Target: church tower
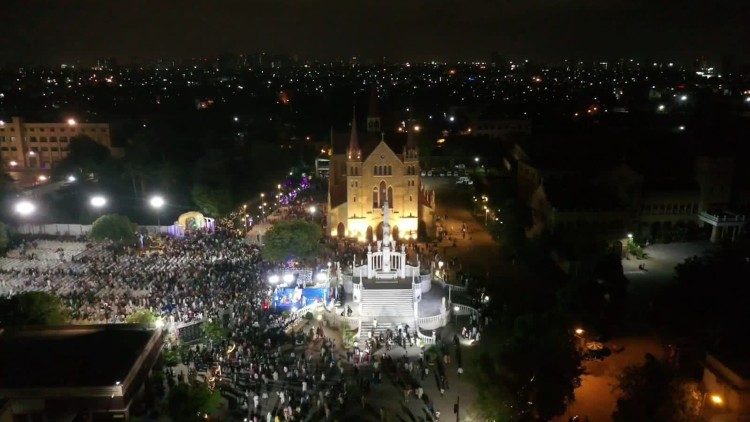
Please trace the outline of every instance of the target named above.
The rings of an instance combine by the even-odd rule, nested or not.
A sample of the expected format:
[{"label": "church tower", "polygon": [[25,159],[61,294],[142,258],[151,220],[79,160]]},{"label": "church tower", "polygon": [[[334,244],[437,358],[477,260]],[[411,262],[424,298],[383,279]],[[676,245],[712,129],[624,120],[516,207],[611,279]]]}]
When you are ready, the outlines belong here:
[{"label": "church tower", "polygon": [[407,137],[407,141],[404,147],[403,155],[404,169],[405,174],[404,179],[404,217],[417,217],[419,214],[420,176],[420,172],[418,142],[419,127],[414,125],[408,129]]},{"label": "church tower", "polygon": [[374,84],[371,89],[368,109],[367,120],[367,132],[379,133],[382,132],[381,119],[378,104],[378,96],[377,89]]},{"label": "church tower", "polygon": [[355,216],[362,217],[364,213],[362,205],[365,199],[360,196],[359,192],[362,180],[362,151],[358,141],[358,137],[356,121],[356,113],[353,114],[349,144],[347,151],[346,173],[347,191],[347,200],[349,209],[348,213],[350,217]]}]

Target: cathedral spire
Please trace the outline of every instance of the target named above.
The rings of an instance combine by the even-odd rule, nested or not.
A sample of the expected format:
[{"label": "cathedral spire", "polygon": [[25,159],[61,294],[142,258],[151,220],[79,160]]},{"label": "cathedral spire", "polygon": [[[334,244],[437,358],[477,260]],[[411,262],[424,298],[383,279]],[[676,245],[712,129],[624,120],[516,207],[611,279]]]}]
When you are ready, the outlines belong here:
[{"label": "cathedral spire", "polygon": [[372,85],[371,90],[367,115],[367,131],[376,133],[381,131],[381,118],[378,105],[378,94],[376,85]]},{"label": "cathedral spire", "polygon": [[358,136],[356,122],[356,110],[353,109],[353,115],[351,127],[351,131],[349,143],[348,152],[347,150],[348,159],[361,159],[361,150],[358,141]]}]

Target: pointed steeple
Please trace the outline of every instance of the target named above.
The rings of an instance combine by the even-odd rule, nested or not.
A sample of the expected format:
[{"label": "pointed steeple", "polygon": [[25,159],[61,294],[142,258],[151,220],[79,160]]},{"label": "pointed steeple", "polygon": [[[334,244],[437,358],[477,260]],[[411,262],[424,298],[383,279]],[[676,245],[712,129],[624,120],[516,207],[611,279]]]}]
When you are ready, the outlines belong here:
[{"label": "pointed steeple", "polygon": [[414,125],[407,131],[407,140],[404,149],[405,157],[411,159],[416,158],[418,149],[418,142],[417,137],[420,129],[418,125]]},{"label": "pointed steeple", "polygon": [[416,128],[412,128],[412,129],[408,131],[407,135],[406,150],[415,149],[418,147],[417,137],[418,135],[418,131]]},{"label": "pointed steeple", "polygon": [[367,117],[367,132],[372,132],[376,133],[381,131],[381,118],[378,105],[378,94],[376,86],[372,84],[369,102]]},{"label": "pointed steeple", "polygon": [[361,159],[361,150],[358,141],[358,136],[356,122],[356,113],[354,109],[351,127],[351,132],[350,136],[349,145],[347,152],[348,159]]}]

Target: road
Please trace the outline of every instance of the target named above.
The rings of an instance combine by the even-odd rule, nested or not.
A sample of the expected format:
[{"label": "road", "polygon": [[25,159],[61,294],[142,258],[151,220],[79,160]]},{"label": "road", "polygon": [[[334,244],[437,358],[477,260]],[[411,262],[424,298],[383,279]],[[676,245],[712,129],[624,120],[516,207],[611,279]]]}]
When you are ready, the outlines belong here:
[{"label": "road", "polygon": [[[704,254],[711,246],[706,242],[686,242],[684,243],[658,244],[647,247],[645,251],[650,257],[646,260],[626,259],[622,261],[625,275],[629,281],[629,293],[628,320],[631,331],[645,334],[617,337],[609,342],[625,347],[622,352],[611,356],[602,361],[587,362],[581,384],[575,391],[575,400],[568,408],[565,415],[557,419],[557,422],[566,422],[573,415],[588,416],[590,421],[609,421],[615,409],[618,396],[617,385],[617,377],[626,366],[642,364],[646,353],[650,353],[659,358],[663,357],[664,347],[655,334],[647,334],[654,330],[649,327],[647,317],[651,304],[660,291],[674,282],[674,267],[691,256]],[[646,272],[638,269],[639,264],[645,264]]]},{"label": "road", "polygon": [[[499,259],[500,247],[487,231],[484,226],[484,221],[478,221],[471,211],[470,204],[472,199],[469,185],[455,185],[455,179],[449,178],[423,177],[422,182],[427,190],[435,189],[436,205],[436,216],[445,217],[442,223],[452,237],[456,239],[456,248],[452,247],[452,241],[444,240],[440,245],[440,253],[447,259],[457,257],[464,270],[482,275],[498,273],[501,264]],[[465,239],[461,236],[461,223],[467,223],[467,235]]]}]

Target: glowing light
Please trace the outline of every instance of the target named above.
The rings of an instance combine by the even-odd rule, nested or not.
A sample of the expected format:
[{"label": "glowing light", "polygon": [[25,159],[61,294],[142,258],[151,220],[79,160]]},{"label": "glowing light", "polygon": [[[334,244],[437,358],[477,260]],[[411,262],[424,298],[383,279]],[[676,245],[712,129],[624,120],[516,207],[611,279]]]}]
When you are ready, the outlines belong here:
[{"label": "glowing light", "polygon": [[158,329],[160,329],[164,327],[165,323],[163,319],[161,318],[157,318],[154,323],[155,327]]},{"label": "glowing light", "polygon": [[684,102],[688,100],[688,96],[683,94],[683,96],[682,94],[679,98],[679,100],[682,102]]},{"label": "glowing light", "polygon": [[75,182],[77,180],[75,176],[74,175],[70,175],[67,177],[67,181],[73,183],[71,182]]},{"label": "glowing light", "polygon": [[311,214],[315,214],[317,210],[315,206],[310,206],[308,209],[309,213]]},{"label": "glowing light", "polygon": [[150,197],[149,203],[152,208],[159,209],[165,204],[165,201],[163,197],[158,195],[157,195]]},{"label": "glowing light", "polygon": [[37,179],[38,179],[39,182],[43,182],[48,180],[48,177],[45,175],[39,175]]},{"label": "glowing light", "polygon": [[107,201],[105,197],[100,195],[96,195],[98,196],[94,196],[90,199],[90,203],[93,207],[100,208],[106,205]]},{"label": "glowing light", "polygon": [[666,105],[660,104],[657,108],[657,110],[661,112],[662,111],[664,111],[666,107],[664,106]]},{"label": "glowing light", "polygon": [[576,327],[575,332],[578,335],[582,335],[584,332],[585,331],[581,328],[577,328]]},{"label": "glowing light", "polygon": [[326,273],[324,272],[318,272],[320,273],[316,274],[316,281],[321,282],[323,282],[328,281],[328,277]]},{"label": "glowing light", "polygon": [[711,401],[716,405],[722,405],[723,403],[723,399],[720,395],[716,394],[714,394],[710,396]]},{"label": "glowing light", "polygon": [[15,211],[22,216],[26,216],[31,214],[35,212],[36,206],[31,202],[27,200],[22,200],[15,205]]},{"label": "glowing light", "polygon": [[18,162],[14,160],[13,160],[9,162],[9,165],[12,167],[14,167],[18,165]]},{"label": "glowing light", "polygon": [[415,132],[419,132],[421,129],[422,128],[418,125],[415,125],[413,128],[413,129]]},{"label": "glowing light", "polygon": [[474,160],[477,164],[480,160],[480,157],[474,157]]},{"label": "glowing light", "polygon": [[275,284],[279,282],[279,276],[274,274],[274,275],[269,276],[268,279],[269,283],[274,284]]},{"label": "glowing light", "polygon": [[77,122],[75,119],[71,118],[68,119],[67,120],[67,124],[70,126],[74,126],[78,123]]},{"label": "glowing light", "polygon": [[457,305],[453,307],[454,312],[458,312],[460,310],[459,305],[458,307]]},{"label": "glowing light", "polygon": [[454,122],[455,120],[455,116],[451,116],[447,119],[451,122]]},{"label": "glowing light", "polygon": [[294,281],[294,277],[293,274],[289,273],[283,275],[282,279],[284,283],[290,283]]}]

